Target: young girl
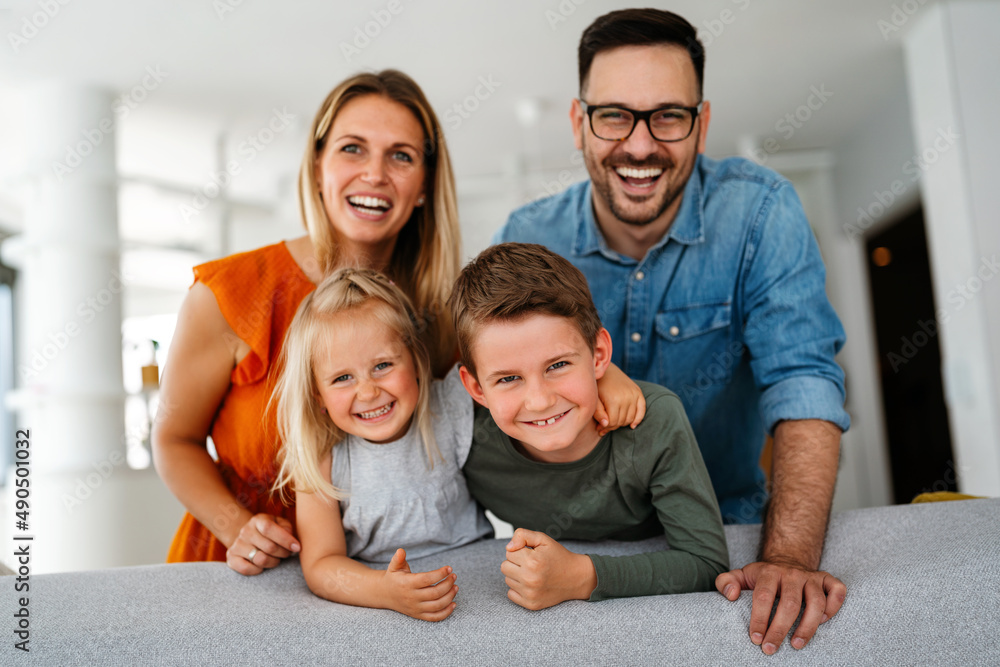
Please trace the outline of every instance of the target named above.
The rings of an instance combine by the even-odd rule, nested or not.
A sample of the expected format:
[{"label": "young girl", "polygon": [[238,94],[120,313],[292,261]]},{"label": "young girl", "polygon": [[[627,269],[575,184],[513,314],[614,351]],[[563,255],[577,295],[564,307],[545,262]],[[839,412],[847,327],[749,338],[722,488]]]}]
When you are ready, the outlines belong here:
[{"label": "young girl", "polygon": [[[473,406],[454,369],[444,381],[432,381],[428,354],[418,337],[417,321],[407,296],[379,272],[364,269],[344,269],[333,274],[304,299],[288,331],[283,350],[284,369],[276,389],[279,431],[284,445],[282,466],[277,484],[283,493],[294,490],[297,502],[296,517],[301,546],[300,561],[309,588],[318,596],[344,604],[391,609],[422,620],[439,621],[452,614],[458,589],[450,566],[423,573],[411,573],[406,559],[424,557],[492,535],[491,526],[468,492],[461,470],[472,444]],[[355,560],[389,564],[386,570],[375,570]]]}]

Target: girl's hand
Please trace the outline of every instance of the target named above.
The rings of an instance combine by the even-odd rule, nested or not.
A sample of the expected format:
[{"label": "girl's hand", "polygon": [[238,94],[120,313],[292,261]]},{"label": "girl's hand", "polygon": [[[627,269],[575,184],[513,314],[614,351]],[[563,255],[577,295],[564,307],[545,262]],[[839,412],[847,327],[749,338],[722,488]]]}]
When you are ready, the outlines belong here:
[{"label": "girl's hand", "polygon": [[597,380],[599,399],[594,418],[599,423],[598,434],[603,437],[609,432],[626,425],[634,429],[644,419],[646,404],[642,390],[614,364],[609,365],[602,378]]},{"label": "girl's hand", "polygon": [[227,565],[232,569],[244,575],[256,575],[279,564],[281,560],[300,550],[300,545],[292,531],[292,523],[282,517],[261,513],[253,516],[241,529],[236,539],[227,551]]},{"label": "girl's hand", "polygon": [[457,577],[449,565],[430,572],[411,574],[404,549],[398,549],[394,555],[385,572],[382,581],[383,588],[391,609],[420,620],[437,622],[447,618],[454,610],[456,606],[454,600],[459,588],[455,583]]}]

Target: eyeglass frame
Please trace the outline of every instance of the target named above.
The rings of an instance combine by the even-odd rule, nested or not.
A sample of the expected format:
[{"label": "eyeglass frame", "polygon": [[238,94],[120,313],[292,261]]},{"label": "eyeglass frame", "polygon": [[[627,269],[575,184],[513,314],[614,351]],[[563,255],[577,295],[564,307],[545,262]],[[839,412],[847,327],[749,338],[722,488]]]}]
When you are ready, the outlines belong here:
[{"label": "eyeglass frame", "polygon": [[[589,120],[589,125],[594,136],[604,141],[620,142],[628,139],[634,131],[640,121],[645,121],[649,134],[653,139],[662,143],[674,143],[686,140],[691,136],[696,121],[700,115],[705,100],[692,107],[672,104],[645,111],[638,111],[618,105],[591,105],[579,97],[578,100],[584,107]],[[692,116],[691,123],[688,133],[682,138],[665,140],[657,138],[652,131],[650,120],[654,114],[669,109],[678,109],[688,111]],[[629,132],[622,139],[607,139],[598,135],[593,126],[593,112],[599,109],[616,109],[630,113],[633,117],[633,125]]]}]

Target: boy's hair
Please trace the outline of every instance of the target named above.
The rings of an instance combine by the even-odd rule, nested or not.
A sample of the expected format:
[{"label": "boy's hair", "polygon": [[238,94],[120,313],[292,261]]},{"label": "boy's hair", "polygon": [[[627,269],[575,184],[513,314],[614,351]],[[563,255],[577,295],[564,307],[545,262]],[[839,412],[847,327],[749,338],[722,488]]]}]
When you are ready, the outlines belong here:
[{"label": "boy's hair", "polygon": [[585,278],[582,273],[567,260],[538,244],[504,243],[487,248],[462,270],[454,287],[450,302],[454,318],[461,358],[473,376],[478,377],[473,354],[474,344],[480,327],[490,323],[515,321],[537,313],[571,319],[592,351],[602,325]]},{"label": "boy's hair", "polygon": [[402,290],[377,271],[366,269],[342,269],[332,274],[302,301],[286,335],[279,359],[280,377],[271,398],[269,409],[276,403],[278,432],[282,447],[279,455],[281,466],[274,488],[287,500],[292,491],[322,494],[335,501],[347,495],[326,481],[319,467],[319,461],[347,436],[323,410],[314,373],[314,359],[330,348],[330,325],[349,321],[361,307],[369,307],[371,316],[397,335],[412,355],[419,385],[418,402],[414,413],[425,447],[429,464],[433,468],[434,455],[440,456],[433,434],[429,405],[429,388],[432,380],[429,355],[422,341],[412,305]]},{"label": "boy's hair", "polygon": [[625,46],[675,45],[685,49],[690,55],[697,79],[699,99],[702,94],[705,57],[704,48],[698,39],[696,30],[686,19],[672,12],[652,8],[644,9],[635,8],[612,11],[596,19],[582,34],[578,48],[578,62],[580,94],[584,94],[593,60],[601,52]]}]

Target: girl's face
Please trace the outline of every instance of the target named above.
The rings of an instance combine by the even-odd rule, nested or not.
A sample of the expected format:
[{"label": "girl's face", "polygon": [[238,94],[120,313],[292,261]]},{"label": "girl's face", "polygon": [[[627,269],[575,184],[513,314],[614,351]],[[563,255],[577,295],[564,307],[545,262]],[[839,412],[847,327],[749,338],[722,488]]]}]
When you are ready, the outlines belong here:
[{"label": "girl's face", "polygon": [[399,233],[424,196],[425,169],[423,152],[424,132],[415,115],[403,105],[379,95],[371,94],[354,99],[341,108],[330,129],[323,149],[316,159],[316,177],[326,213],[347,252],[355,256],[391,253]]},{"label": "girl's face", "polygon": [[418,374],[412,354],[396,333],[377,320],[371,306],[366,304],[350,312],[347,317],[337,317],[326,337],[326,350],[319,350],[313,364],[315,380],[319,391],[318,399],[325,407],[329,417],[335,425],[345,432],[375,443],[387,443],[397,440],[407,432],[419,399]]}]

